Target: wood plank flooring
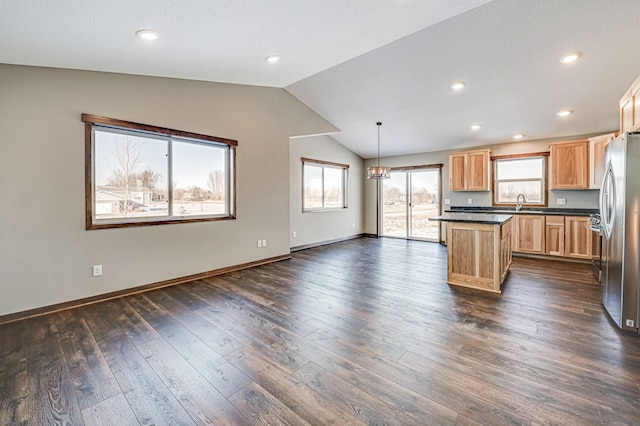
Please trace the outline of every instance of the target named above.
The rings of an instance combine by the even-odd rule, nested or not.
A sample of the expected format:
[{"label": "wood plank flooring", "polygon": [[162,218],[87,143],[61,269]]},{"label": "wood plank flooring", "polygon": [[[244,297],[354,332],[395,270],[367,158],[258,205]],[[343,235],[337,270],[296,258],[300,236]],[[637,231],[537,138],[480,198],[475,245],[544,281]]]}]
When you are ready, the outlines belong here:
[{"label": "wood plank flooring", "polygon": [[640,336],[619,332],[605,314],[600,302],[600,290],[587,265],[535,259],[515,258],[501,295],[487,294],[446,285],[446,248],[437,244],[403,240],[363,238],[297,252],[288,260],[0,326],[0,425],[479,425],[640,425]]}]

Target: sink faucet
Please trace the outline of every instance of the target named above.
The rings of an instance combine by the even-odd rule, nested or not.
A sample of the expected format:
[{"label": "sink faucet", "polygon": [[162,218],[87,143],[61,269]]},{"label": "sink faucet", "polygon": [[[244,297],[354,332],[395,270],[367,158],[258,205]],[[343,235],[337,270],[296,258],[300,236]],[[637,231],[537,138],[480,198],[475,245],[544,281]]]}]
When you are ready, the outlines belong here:
[{"label": "sink faucet", "polygon": [[523,203],[527,201],[526,200],[524,194],[521,193],[517,195],[516,202],[516,211],[519,211],[522,207]]}]

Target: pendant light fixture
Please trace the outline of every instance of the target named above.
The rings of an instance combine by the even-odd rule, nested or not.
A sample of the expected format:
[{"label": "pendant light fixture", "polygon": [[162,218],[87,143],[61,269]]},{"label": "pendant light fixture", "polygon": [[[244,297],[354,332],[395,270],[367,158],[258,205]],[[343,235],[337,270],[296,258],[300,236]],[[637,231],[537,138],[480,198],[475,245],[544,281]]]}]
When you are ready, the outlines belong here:
[{"label": "pendant light fixture", "polygon": [[381,122],[377,122],[378,129],[377,160],[377,166],[367,167],[367,179],[385,179],[390,178],[390,167],[380,166],[380,127],[382,124]]}]

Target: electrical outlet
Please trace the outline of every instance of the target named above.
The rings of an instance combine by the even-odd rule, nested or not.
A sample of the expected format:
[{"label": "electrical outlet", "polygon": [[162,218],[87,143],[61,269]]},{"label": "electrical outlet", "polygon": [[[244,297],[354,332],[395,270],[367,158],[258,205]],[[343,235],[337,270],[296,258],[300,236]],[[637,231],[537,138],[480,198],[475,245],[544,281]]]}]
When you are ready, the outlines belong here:
[{"label": "electrical outlet", "polygon": [[293,237],[295,238],[297,234],[296,235],[296,231],[293,231],[292,234]]},{"label": "electrical outlet", "polygon": [[556,201],[557,205],[566,205],[566,199],[564,198],[558,198]]},{"label": "electrical outlet", "polygon": [[268,240],[264,239],[262,241],[262,246],[265,247],[267,246],[267,241]]},{"label": "electrical outlet", "polygon": [[467,201],[467,202],[470,206],[473,202],[472,198],[469,198]]},{"label": "electrical outlet", "polygon": [[451,200],[449,199],[444,199],[444,203],[445,205],[449,205],[451,204]]},{"label": "electrical outlet", "polygon": [[262,247],[262,240],[257,240],[257,247],[260,248]]},{"label": "electrical outlet", "polygon": [[628,327],[634,327],[634,320],[630,319],[626,319],[625,325]]},{"label": "electrical outlet", "polygon": [[102,265],[94,265],[92,268],[92,275],[93,277],[97,277],[102,276]]}]

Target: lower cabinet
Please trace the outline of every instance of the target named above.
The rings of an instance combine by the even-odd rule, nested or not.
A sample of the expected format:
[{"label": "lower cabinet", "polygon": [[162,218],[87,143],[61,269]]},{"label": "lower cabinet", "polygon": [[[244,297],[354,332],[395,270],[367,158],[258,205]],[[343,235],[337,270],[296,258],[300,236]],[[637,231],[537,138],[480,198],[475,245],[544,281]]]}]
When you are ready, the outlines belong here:
[{"label": "lower cabinet", "polygon": [[590,228],[590,221],[588,217],[581,217],[567,216],[565,219],[565,256],[590,260],[593,256],[593,232]]},{"label": "lower cabinet", "polygon": [[546,216],[546,254],[556,256],[565,256],[565,216]]},{"label": "lower cabinet", "polygon": [[513,245],[513,251],[526,253],[539,254],[545,254],[545,216],[541,215],[533,215],[519,214],[514,216],[515,222],[514,242]]},{"label": "lower cabinet", "polygon": [[448,262],[447,283],[497,293],[501,293],[501,285],[507,275],[511,262],[511,224],[512,220],[502,224],[475,222],[447,222],[446,226],[447,238],[447,252]]},{"label": "lower cabinet", "polygon": [[585,259],[592,260],[594,247],[594,234],[590,228],[590,221],[588,217],[572,216],[546,216],[546,248],[545,253],[549,255]]},{"label": "lower cabinet", "polygon": [[501,233],[500,240],[500,281],[503,282],[509,269],[512,259],[512,230],[513,218],[512,220],[502,225],[500,232]]}]

